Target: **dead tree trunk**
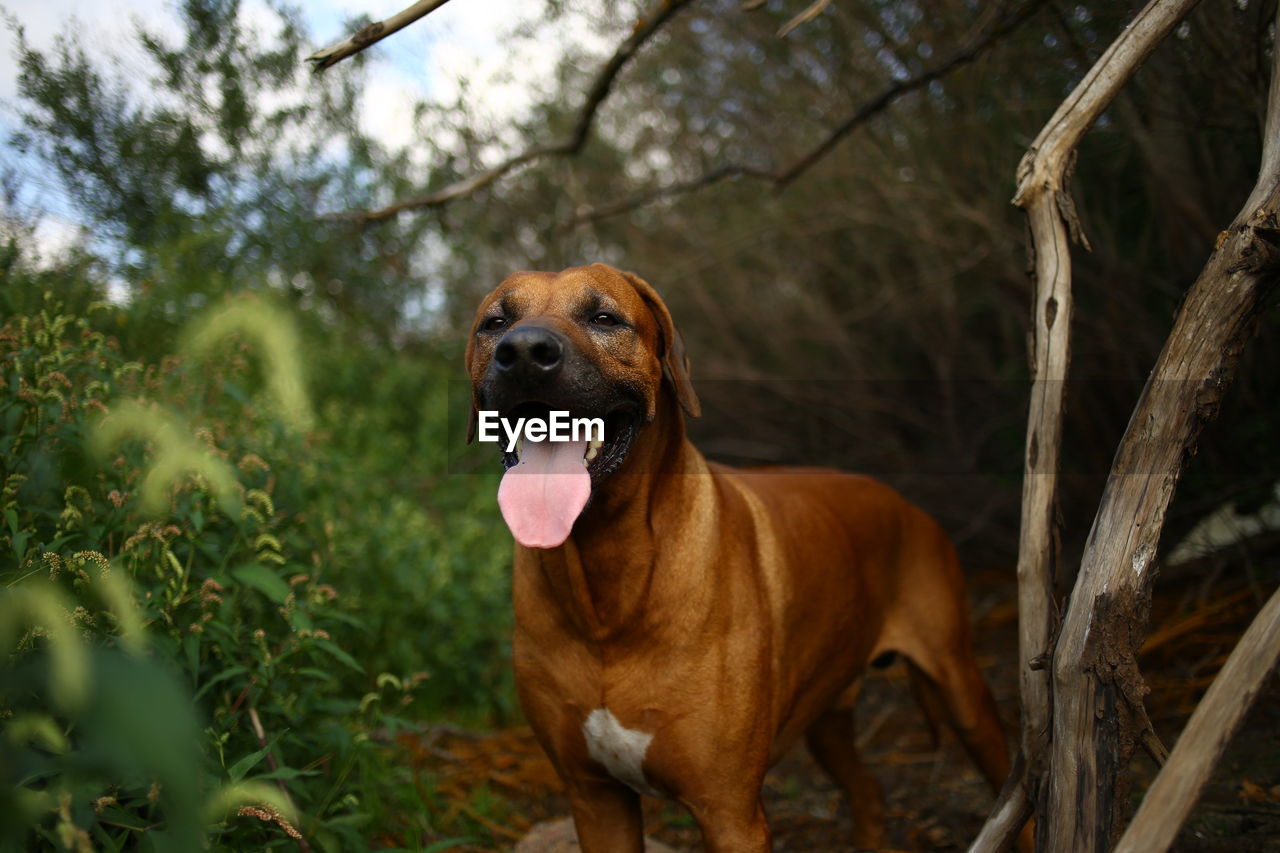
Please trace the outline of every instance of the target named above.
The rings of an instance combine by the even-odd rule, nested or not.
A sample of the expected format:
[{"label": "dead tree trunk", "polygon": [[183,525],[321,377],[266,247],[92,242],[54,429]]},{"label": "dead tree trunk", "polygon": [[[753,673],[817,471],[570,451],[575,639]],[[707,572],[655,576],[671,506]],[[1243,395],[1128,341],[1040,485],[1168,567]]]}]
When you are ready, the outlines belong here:
[{"label": "dead tree trunk", "polygon": [[1017,570],[1019,603],[1019,670],[1022,707],[1020,754],[1014,770],[986,824],[970,849],[970,853],[1002,849],[1020,829],[1041,797],[1050,728],[1051,700],[1048,667],[1054,628],[1053,576],[1058,553],[1057,502],[1063,407],[1069,367],[1072,310],[1070,237],[1085,244],[1067,186],[1077,144],[1146,58],[1196,4],[1197,0],[1152,0],[1105,53],[1041,130],[1018,167],[1018,190],[1013,202],[1027,211],[1035,278],[1031,320],[1031,368],[1033,381],[1025,445],[1020,538]]},{"label": "dead tree trunk", "polygon": [[[1020,648],[1023,719],[1021,751],[1015,772],[970,851],[994,850],[1006,845],[1035,805],[1041,850],[1075,853],[1106,850],[1114,836],[1126,794],[1127,767],[1134,747],[1150,732],[1142,699],[1146,691],[1135,657],[1145,635],[1155,553],[1168,504],[1202,426],[1214,416],[1259,308],[1280,277],[1280,107],[1275,62],[1259,183],[1191,289],[1120,444],[1055,646],[1052,642],[1052,572],[1057,550],[1055,522],[1063,385],[1067,376],[1071,307],[1069,234],[1082,241],[1065,185],[1077,142],[1150,52],[1196,4],[1191,0],[1153,0],[1109,49],[1045,127],[1020,166],[1017,203],[1028,210],[1037,280],[1032,312],[1034,384],[1028,425],[1019,565]],[[1207,773],[1203,745],[1195,747],[1196,733],[1188,731],[1198,773]],[[1180,822],[1189,807],[1185,790],[1168,818]],[[1154,796],[1173,784],[1167,777]],[[1050,650],[1053,665],[1042,675]]]},{"label": "dead tree trunk", "polygon": [[1214,418],[1260,308],[1280,280],[1280,62],[1274,62],[1260,174],[1255,190],[1231,226],[1220,235],[1217,247],[1190,290],[1140,398],[1118,450],[1086,548],[1057,643],[1053,663],[1053,706],[1048,797],[1044,804],[1043,849],[1056,853],[1086,853],[1107,849],[1114,838],[1127,793],[1127,768],[1133,749],[1150,727],[1142,701],[1146,690],[1136,659],[1145,636],[1155,555],[1165,515],[1179,479],[1204,424]]},{"label": "dead tree trunk", "polygon": [[1053,722],[1044,850],[1076,853],[1107,849],[1125,796],[1126,770],[1132,751],[1149,726],[1142,699],[1147,692],[1135,659],[1145,637],[1154,557],[1168,505],[1203,424],[1213,419],[1262,302],[1273,290],[1280,275],[1280,188],[1274,186],[1280,175],[1274,172],[1265,177],[1274,187],[1257,210],[1245,210],[1229,230],[1191,290],[1135,410],[1116,457],[1089,539],[1057,644],[1053,667]]}]

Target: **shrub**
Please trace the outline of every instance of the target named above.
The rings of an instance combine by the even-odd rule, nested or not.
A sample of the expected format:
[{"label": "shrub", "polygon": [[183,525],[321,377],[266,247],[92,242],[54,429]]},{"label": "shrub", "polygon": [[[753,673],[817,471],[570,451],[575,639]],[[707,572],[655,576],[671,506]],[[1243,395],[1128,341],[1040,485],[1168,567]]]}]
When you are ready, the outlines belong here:
[{"label": "shrub", "polygon": [[[16,626],[0,653],[0,699],[0,839],[27,849],[198,849],[201,837],[224,849],[265,849],[288,844],[299,831],[322,850],[365,848],[371,818],[394,809],[395,775],[369,735],[405,725],[398,715],[423,678],[371,670],[351,650],[376,646],[359,614],[375,613],[377,605],[345,590],[359,575],[336,564],[357,557],[335,543],[361,518],[335,520],[341,501],[313,499],[334,482],[309,435],[288,430],[251,391],[257,375],[249,344],[234,339],[203,362],[176,356],[148,366],[128,361],[86,316],[63,315],[49,302],[42,313],[12,317],[1,331],[0,553],[0,626]],[[158,513],[143,512],[146,492],[159,494]],[[387,516],[382,534],[412,510]],[[108,317],[117,310],[96,305],[89,314]]]}]

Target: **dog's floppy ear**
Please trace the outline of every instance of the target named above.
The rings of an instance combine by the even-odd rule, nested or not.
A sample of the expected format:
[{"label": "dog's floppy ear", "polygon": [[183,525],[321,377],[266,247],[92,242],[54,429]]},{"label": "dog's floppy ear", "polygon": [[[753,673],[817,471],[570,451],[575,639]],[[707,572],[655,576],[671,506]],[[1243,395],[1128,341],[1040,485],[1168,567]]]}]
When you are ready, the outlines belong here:
[{"label": "dog's floppy ear", "polygon": [[466,443],[470,444],[475,439],[478,423],[478,404],[475,391],[475,384],[471,377],[471,370],[475,347],[476,336],[474,327],[469,334],[465,351],[464,362],[468,377],[470,404],[469,410]]},{"label": "dog's floppy ear", "polygon": [[700,403],[691,381],[690,363],[681,337],[665,304],[651,285],[633,273],[620,271],[647,304],[657,323],[660,333],[659,350],[665,378],[670,384],[681,407],[689,417],[699,417],[701,413]]},{"label": "dog's floppy ear", "polygon": [[474,398],[473,392],[468,420],[466,444],[471,444],[475,437],[478,424],[478,408]]}]

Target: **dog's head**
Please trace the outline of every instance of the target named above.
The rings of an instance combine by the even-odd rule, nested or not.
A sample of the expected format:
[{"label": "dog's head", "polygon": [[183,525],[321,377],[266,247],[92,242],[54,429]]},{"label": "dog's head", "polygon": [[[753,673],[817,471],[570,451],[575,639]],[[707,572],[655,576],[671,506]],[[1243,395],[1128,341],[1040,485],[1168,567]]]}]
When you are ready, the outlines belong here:
[{"label": "dog's head", "polygon": [[[527,524],[541,532],[528,538],[542,542],[567,533],[591,489],[620,468],[640,431],[654,420],[661,402],[664,382],[687,415],[700,414],[683,345],[667,308],[651,286],[637,276],[600,264],[554,272],[515,272],[481,301],[468,341],[466,363],[472,386],[472,411],[468,440],[475,436],[478,411],[490,411],[512,424],[519,418],[545,418],[550,411],[567,411],[571,418],[601,418],[605,424],[603,442],[539,443],[502,456],[508,471],[498,497],[517,540],[540,547],[552,546],[523,540],[512,513],[528,517],[555,514],[559,524]],[[570,482],[566,479],[547,479],[550,474],[575,475],[573,487],[558,491],[550,486]],[[533,481],[512,475],[540,472],[536,502]],[[563,500],[564,506],[548,505]]]}]

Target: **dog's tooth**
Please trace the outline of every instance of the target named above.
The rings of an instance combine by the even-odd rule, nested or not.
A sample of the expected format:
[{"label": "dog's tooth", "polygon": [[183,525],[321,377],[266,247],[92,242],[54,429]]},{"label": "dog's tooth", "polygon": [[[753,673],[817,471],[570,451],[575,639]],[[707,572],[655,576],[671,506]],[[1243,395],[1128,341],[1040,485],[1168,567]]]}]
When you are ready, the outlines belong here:
[{"label": "dog's tooth", "polygon": [[593,461],[596,457],[598,453],[599,448],[593,444],[585,455],[584,461],[587,462]]},{"label": "dog's tooth", "polygon": [[604,443],[602,439],[596,439],[591,441],[589,447],[595,450],[602,448]]}]

